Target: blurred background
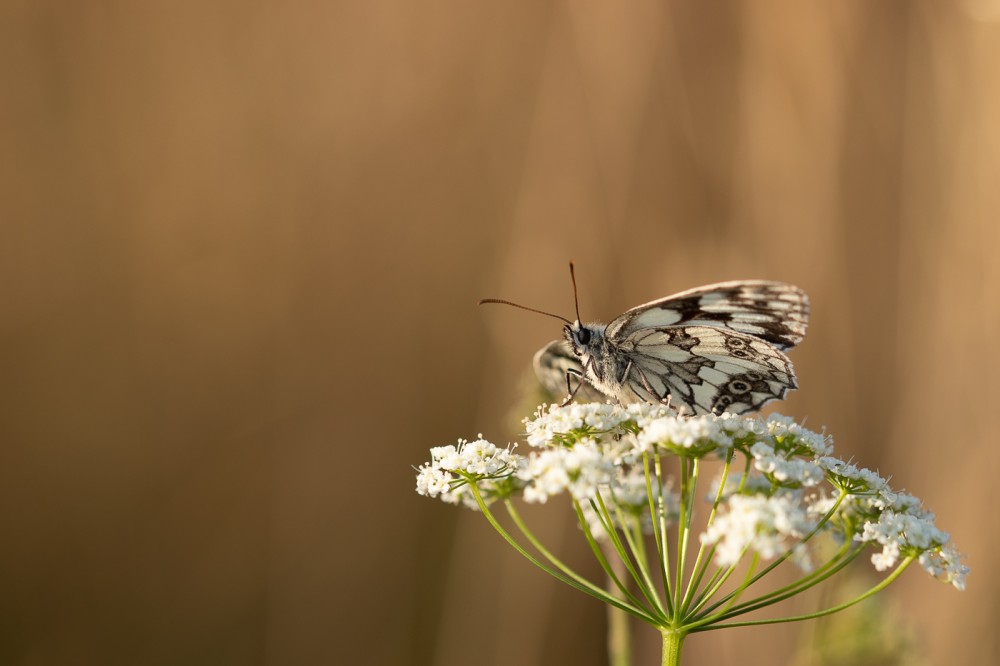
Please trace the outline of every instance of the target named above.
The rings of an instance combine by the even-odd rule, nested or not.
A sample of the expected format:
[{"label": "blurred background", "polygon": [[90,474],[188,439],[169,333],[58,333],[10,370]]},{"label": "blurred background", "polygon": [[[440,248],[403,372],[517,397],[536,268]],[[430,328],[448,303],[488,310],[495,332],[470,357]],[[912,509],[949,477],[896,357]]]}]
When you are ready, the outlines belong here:
[{"label": "blurred background", "polygon": [[[582,316],[605,321],[641,302],[709,282],[739,278],[778,278],[804,287],[814,312],[806,341],[792,353],[802,389],[777,408],[835,436],[838,455],[879,471],[927,502],[974,569],[963,594],[913,569],[871,603],[843,614],[847,633],[799,625],[711,632],[687,640],[686,663],[991,664],[998,660],[998,521],[993,486],[1000,461],[994,411],[1000,403],[1000,1],[799,3],[431,0],[420,2],[76,2],[4,0],[0,16],[0,664],[604,664],[604,607],[545,577],[506,546],[479,515],[416,496],[413,470],[431,447],[481,433],[501,444],[517,439],[532,352],[560,334],[558,321],[510,309],[475,307],[478,297],[503,297],[566,315],[573,311],[567,261],[577,261]],[[596,575],[564,504],[525,511],[558,552]],[[867,656],[819,658],[818,645],[850,647],[860,626],[880,634]],[[636,627],[637,663],[657,663],[658,634]],[[876,580],[870,566],[858,562],[858,585]]]}]

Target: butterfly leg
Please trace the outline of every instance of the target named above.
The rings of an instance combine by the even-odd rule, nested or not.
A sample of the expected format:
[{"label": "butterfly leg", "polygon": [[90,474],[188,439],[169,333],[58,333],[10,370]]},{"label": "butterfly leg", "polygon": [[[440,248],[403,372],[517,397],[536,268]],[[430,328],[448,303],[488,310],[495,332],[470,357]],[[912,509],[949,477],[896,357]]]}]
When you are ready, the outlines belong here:
[{"label": "butterfly leg", "polygon": [[[560,406],[561,407],[567,406],[575,397],[575,396],[580,389],[583,383],[583,375],[577,371],[571,370],[567,370],[566,375],[566,380],[568,396]],[[572,385],[570,380],[571,376],[577,378],[577,383],[575,389]]]},{"label": "butterfly leg", "polygon": [[[566,372],[566,381],[569,394],[565,401],[559,406],[563,407],[567,406],[574,398],[584,384],[584,378],[592,360],[593,359],[588,359],[587,364],[583,366],[583,372],[572,369],[568,369]],[[572,387],[570,380],[570,376],[575,376],[578,380],[575,388]]]}]

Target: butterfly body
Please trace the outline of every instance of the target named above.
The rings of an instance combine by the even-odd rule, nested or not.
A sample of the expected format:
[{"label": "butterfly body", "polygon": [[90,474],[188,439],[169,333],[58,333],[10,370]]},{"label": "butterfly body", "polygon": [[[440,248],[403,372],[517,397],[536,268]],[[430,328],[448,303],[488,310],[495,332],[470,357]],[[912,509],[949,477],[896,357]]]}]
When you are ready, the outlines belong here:
[{"label": "butterfly body", "polygon": [[[535,370],[543,384],[551,390],[561,382],[574,395],[583,390],[583,399],[592,399],[595,393],[623,404],[641,401],[664,404],[688,414],[755,411],[771,400],[784,398],[788,390],[798,388],[792,365],[783,351],[802,341],[808,319],[808,298],[799,288],[783,283],[757,280],[727,282],[701,287],[638,306],[613,320],[610,324],[571,322],[564,327],[564,340],[550,343],[535,356]],[[574,390],[570,385],[573,377],[578,383]]]}]

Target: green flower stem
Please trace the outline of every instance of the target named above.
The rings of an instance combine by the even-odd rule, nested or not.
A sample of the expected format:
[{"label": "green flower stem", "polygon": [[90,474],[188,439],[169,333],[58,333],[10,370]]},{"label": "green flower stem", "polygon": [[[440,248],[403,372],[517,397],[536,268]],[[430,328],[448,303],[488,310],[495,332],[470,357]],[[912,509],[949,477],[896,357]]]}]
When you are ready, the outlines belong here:
[{"label": "green flower stem", "polygon": [[[719,580],[723,574],[723,570],[717,568],[704,586],[693,599],[690,607],[686,610],[685,615],[687,617],[694,615],[699,609],[707,603],[707,602],[722,584]],[[714,549],[707,555],[711,559]]]},{"label": "green flower stem", "polygon": [[741,494],[745,488],[749,475],[752,463],[752,458],[746,450],[742,450],[745,459],[743,472],[737,489],[736,494]]},{"label": "green flower stem", "polygon": [[[610,666],[632,666],[632,652],[630,616],[612,607],[608,606],[606,610],[608,627],[608,661]],[[613,594],[613,583],[609,578],[608,583],[608,594]]]},{"label": "green flower stem", "polygon": [[[759,553],[754,553],[752,557],[743,580],[730,596],[728,601],[721,612],[725,612],[733,606],[752,583],[753,573],[760,562],[760,557]],[[741,561],[746,552],[745,551],[741,557]]]},{"label": "green flower stem", "polygon": [[[793,552],[795,547],[806,543],[810,540],[822,529],[839,507],[848,494],[842,490],[839,496],[833,505],[810,532],[794,547],[787,549],[781,556],[776,559],[755,576],[747,585],[751,585],[759,580],[790,557]],[[738,590],[722,598],[704,610],[705,615],[712,613],[717,608],[729,602],[731,597],[737,592],[742,592]]]},{"label": "green flower stem", "polygon": [[683,456],[680,460],[681,475],[679,499],[680,503],[678,522],[678,536],[676,570],[674,578],[674,618],[679,617],[681,608],[681,582],[684,578],[684,570],[687,548],[690,537],[690,527],[693,511],[694,489],[697,477],[697,458],[693,461]]},{"label": "green flower stem", "polygon": [[656,451],[654,447],[654,470],[658,488],[657,517],[661,526],[660,535],[662,540],[660,544],[661,564],[661,572],[663,576],[666,604],[669,613],[673,614],[674,610],[673,598],[673,581],[669,573],[671,568],[669,542],[667,530],[667,509],[662,487],[664,476],[662,459],[659,455],[655,455]]},{"label": "green flower stem", "polygon": [[582,507],[574,497],[571,502],[577,514],[578,520],[592,551],[605,573],[616,585],[620,592],[636,606],[642,608],[648,615],[657,619],[653,624],[659,624],[660,617],[659,606],[654,594],[652,600],[643,588],[641,580],[635,571],[613,526],[605,519],[607,512],[602,503],[600,507],[593,507],[600,517],[605,530],[612,537],[611,542],[620,559],[647,598],[648,606],[643,604],[636,596],[632,594],[615,573],[593,535],[582,512]]},{"label": "green flower stem", "polygon": [[633,564],[633,559],[629,554],[622,542],[615,524],[601,493],[597,491],[596,498],[590,501],[591,507],[598,516],[607,535],[611,543],[618,554],[622,562],[636,583],[641,588],[643,584],[641,577]]},{"label": "green flower stem", "polygon": [[[707,601],[713,597],[735,571],[739,563],[745,555],[750,545],[744,547],[739,557],[736,561],[724,570],[718,570],[713,576],[714,583],[705,589],[701,595],[701,599],[695,608],[688,610],[687,616],[692,617]],[[741,593],[746,581],[740,586],[729,595],[711,606],[712,609],[716,608],[732,597]],[[751,572],[756,563],[756,560],[750,567]]]},{"label": "green flower stem", "polygon": [[815,578],[805,583],[801,580],[795,583],[752,600],[747,601],[742,604],[733,605],[710,617],[708,622],[716,622],[757,610],[777,603],[800,593],[810,587],[814,586],[831,577],[848,565],[864,550],[859,547],[836,565],[827,569],[827,573],[821,577]]},{"label": "green flower stem", "polygon": [[851,550],[851,542],[846,542],[841,548],[830,560],[820,567],[794,582],[762,595],[756,599],[734,607],[739,608],[750,604],[762,602],[779,597],[786,598],[818,584],[834,575],[851,563],[862,551],[864,547],[858,547]]},{"label": "green flower stem", "polygon": [[[695,617],[700,621],[713,622],[742,614],[777,603],[820,583],[834,575],[853,561],[860,552],[860,547],[847,556],[851,543],[845,543],[838,553],[833,556],[830,561],[799,580],[740,604],[735,604],[736,598],[754,581],[746,582],[739,588],[703,611],[702,607],[712,595],[707,595],[702,601],[690,610],[689,617]],[[721,611],[713,613],[719,606],[724,606]]]},{"label": "green flower stem", "polygon": [[[750,584],[749,580],[752,575],[754,570],[759,562],[759,556],[754,554],[743,580],[736,589],[724,598],[729,601],[717,615],[724,613],[730,606],[734,604]],[[735,571],[739,562],[742,561],[748,549],[745,547],[737,561],[725,570],[721,577],[712,587],[707,590],[698,606],[704,605],[705,601],[711,598],[715,593]],[[690,610],[686,616],[688,619],[701,617],[696,615],[697,607]],[[719,606],[716,603],[713,608]],[[685,626],[693,626],[689,624]]]},{"label": "green flower stem", "polygon": [[[645,548],[643,544],[643,539],[638,521],[633,519],[633,530],[623,527],[622,531],[636,562],[636,568],[641,577],[641,582],[640,586],[644,594],[652,606],[656,608],[659,615],[666,617],[662,603],[650,574],[648,561],[646,557]],[[626,520],[627,518],[616,504],[615,510],[619,523],[624,526],[628,524]],[[638,536],[634,533],[638,530]]]},{"label": "green flower stem", "polygon": [[590,500],[590,507],[600,522],[606,534],[614,536],[609,541],[610,547],[618,557],[617,561],[624,571],[620,571],[608,559],[593,533],[582,511],[582,507],[576,499],[571,499],[580,526],[590,546],[601,565],[617,585],[621,593],[628,594],[625,584],[621,582],[624,572],[628,571],[635,581],[636,576],[629,566],[628,555],[615,532],[611,518],[603,504],[599,506],[594,500]]},{"label": "green flower stem", "polygon": [[[701,542],[694,564],[691,577],[681,605],[681,613],[686,614],[693,597],[700,586],[703,578],[708,568],[711,555],[705,560],[706,544]],[[719,488],[711,510],[705,530],[709,529],[713,523],[723,496],[725,487],[734,453],[731,448],[727,454],[725,464],[720,479]],[[711,552],[714,553],[715,545],[711,546]]]},{"label": "green flower stem", "polygon": [[669,567],[669,557],[666,533],[666,512],[663,494],[662,473],[659,457],[654,458],[655,463],[656,495],[654,495],[649,463],[649,454],[643,452],[643,464],[650,510],[661,578],[666,591],[665,596],[667,614],[672,613],[670,580],[667,574]]},{"label": "green flower stem", "polygon": [[714,630],[731,627],[750,626],[794,622],[820,618],[846,609],[870,597],[884,589],[890,584],[915,560],[915,556],[907,556],[899,565],[896,570],[871,589],[851,600],[825,610],[803,615],[753,621],[714,624],[702,626],[696,626],[689,629],[690,633]]},{"label": "green flower stem", "polygon": [[508,513],[514,523],[522,534],[537,551],[541,554],[552,564],[567,576],[581,584],[592,588],[596,591],[603,591],[603,589],[578,574],[553,555],[534,535],[523,521],[513,504],[508,498],[504,503]]},{"label": "green flower stem", "polygon": [[838,509],[847,496],[847,492],[841,491],[833,505],[818,522],[814,528],[794,546],[789,548],[779,557],[761,571],[750,583],[754,583],[788,559],[793,553],[796,548],[809,542],[815,535],[819,533]]},{"label": "green flower stem", "polygon": [[[572,504],[577,514],[578,522],[585,536],[587,542],[599,564],[606,575],[615,585],[621,594],[637,608],[641,608],[650,618],[655,618],[655,610],[644,605],[635,595],[631,593],[608,561],[592,533],[582,512],[582,508],[576,499],[572,499]],[[619,559],[623,559],[621,554],[619,551]],[[656,620],[650,623],[657,624]]]},{"label": "green flower stem", "polygon": [[661,666],[679,666],[683,642],[686,636],[686,631],[667,628],[661,628],[662,639],[662,647]]},{"label": "green flower stem", "polygon": [[636,616],[654,625],[658,624],[656,620],[641,608],[629,605],[609,595],[598,587],[584,585],[561,573],[550,568],[539,561],[522,547],[499,523],[490,511],[482,497],[481,493],[474,482],[470,482],[469,486],[481,511],[488,521],[501,536],[516,550],[533,564],[555,578],[574,588]]},{"label": "green flower stem", "polygon": [[[641,517],[631,516],[629,522],[631,529],[631,538],[630,543],[635,543],[637,557],[643,562],[647,564],[646,570],[648,571],[648,555],[645,543],[645,536],[642,529]],[[655,587],[651,582],[650,587]]]}]

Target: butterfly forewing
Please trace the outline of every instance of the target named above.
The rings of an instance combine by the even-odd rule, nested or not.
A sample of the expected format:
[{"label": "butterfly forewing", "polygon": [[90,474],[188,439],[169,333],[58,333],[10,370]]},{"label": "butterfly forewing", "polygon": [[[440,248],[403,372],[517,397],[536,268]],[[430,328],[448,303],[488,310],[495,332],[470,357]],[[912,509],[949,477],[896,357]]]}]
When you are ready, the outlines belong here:
[{"label": "butterfly forewing", "polygon": [[691,414],[730,412],[736,414],[757,410],[767,401],[783,398],[789,389],[797,388],[791,363],[781,351],[753,336],[722,328],[702,326],[671,326],[654,329],[641,329],[632,334],[621,346],[633,364],[623,383],[624,401],[641,400],[651,402],[664,402],[669,398],[671,406]]},{"label": "butterfly forewing", "polygon": [[788,349],[803,340],[808,320],[809,306],[807,295],[795,286],[780,282],[752,280],[719,283],[689,290],[632,308],[611,322],[604,333],[611,341],[622,341],[641,329],[690,325],[724,328],[754,336],[781,350]]}]

